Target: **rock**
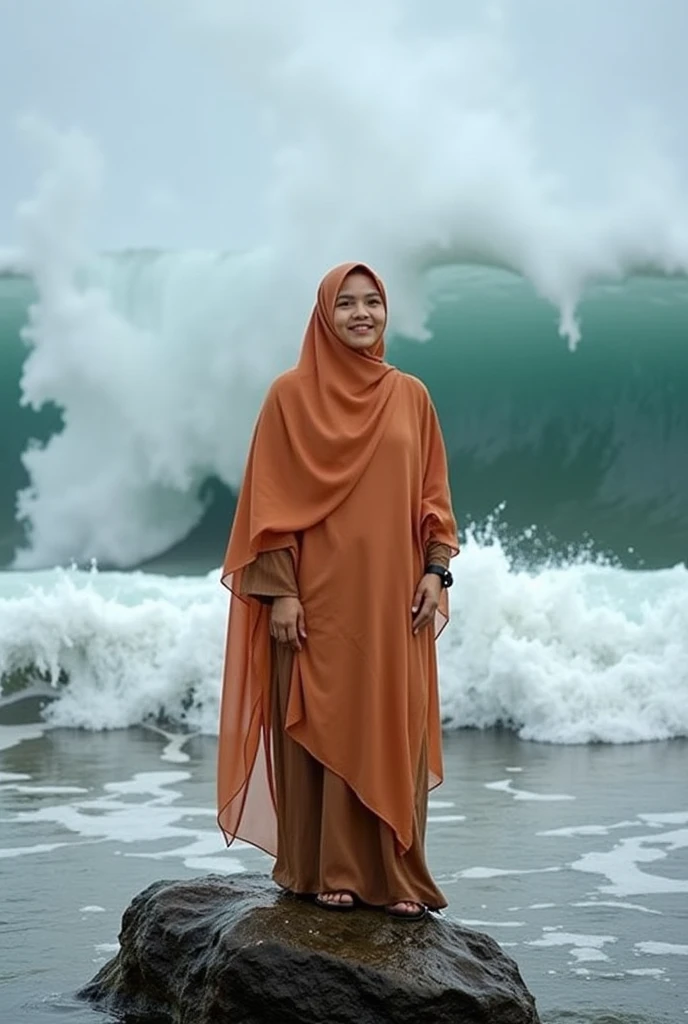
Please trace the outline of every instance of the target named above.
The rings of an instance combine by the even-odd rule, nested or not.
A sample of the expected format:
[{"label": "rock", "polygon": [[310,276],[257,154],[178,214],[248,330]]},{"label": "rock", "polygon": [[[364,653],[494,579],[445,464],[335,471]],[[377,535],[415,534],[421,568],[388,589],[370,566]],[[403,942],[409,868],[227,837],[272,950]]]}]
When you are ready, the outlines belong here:
[{"label": "rock", "polygon": [[488,936],[433,915],[420,922],[399,922],[375,910],[357,910],[349,914],[328,912],[282,891],[267,879],[252,874],[157,882],[136,896],[123,915],[119,952],[78,995],[131,1022],[173,1022],[177,1024],[357,1024],[539,1024],[534,1000],[526,988],[515,962]]}]

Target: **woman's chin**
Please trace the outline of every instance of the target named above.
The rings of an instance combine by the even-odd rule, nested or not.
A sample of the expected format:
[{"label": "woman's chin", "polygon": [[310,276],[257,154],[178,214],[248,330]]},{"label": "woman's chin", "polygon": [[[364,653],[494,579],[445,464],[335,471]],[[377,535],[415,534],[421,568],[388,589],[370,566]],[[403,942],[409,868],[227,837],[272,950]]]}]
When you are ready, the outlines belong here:
[{"label": "woman's chin", "polygon": [[355,350],[362,351],[373,348],[377,343],[379,339],[379,335],[372,333],[361,335],[347,333],[346,335],[341,336],[341,340],[350,348]]}]

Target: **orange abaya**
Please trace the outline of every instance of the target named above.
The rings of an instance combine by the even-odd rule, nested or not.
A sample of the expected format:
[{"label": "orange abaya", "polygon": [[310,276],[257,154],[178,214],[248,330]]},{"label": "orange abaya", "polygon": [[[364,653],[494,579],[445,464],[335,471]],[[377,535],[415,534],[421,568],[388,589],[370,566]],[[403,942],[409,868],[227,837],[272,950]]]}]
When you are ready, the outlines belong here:
[{"label": "orange abaya", "polygon": [[[223,582],[232,590],[220,725],[218,777],[219,823],[229,841],[236,836],[278,855],[274,757],[281,757],[282,732],[326,772],[342,781],[363,808],[389,830],[395,855],[402,858],[416,845],[418,773],[426,778],[426,792],[442,780],[441,736],[434,634],[429,628],[413,636],[411,605],[430,541],[458,551],[456,527],[450,503],[445,452],[434,408],[423,383],[385,363],[383,341],[372,351],[355,351],[339,340],[331,323],[336,297],[347,274],[361,265],[346,264],[330,272],[321,284],[297,366],[273,383],[256,424],[223,570]],[[245,595],[241,576],[264,552],[289,551],[305,616],[307,639],[291,663],[277,722],[275,712],[273,648],[269,631],[270,604]],[[446,592],[437,624],[446,622]],[[383,285],[368,268],[360,267],[374,279],[384,299]]]}]

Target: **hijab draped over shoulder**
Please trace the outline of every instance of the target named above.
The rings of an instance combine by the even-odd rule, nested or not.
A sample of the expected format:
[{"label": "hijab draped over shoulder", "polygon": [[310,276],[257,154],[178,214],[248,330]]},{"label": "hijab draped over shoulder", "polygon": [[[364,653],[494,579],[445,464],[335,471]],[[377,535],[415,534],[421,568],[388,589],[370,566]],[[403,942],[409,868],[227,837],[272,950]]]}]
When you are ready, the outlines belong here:
[{"label": "hijab draped over shoulder", "polygon": [[[240,597],[242,570],[264,551],[289,548],[293,557],[306,616],[307,641],[294,659],[286,728],[315,757],[346,780],[364,803],[393,828],[402,851],[410,844],[413,807],[413,761],[426,737],[432,785],[441,779],[441,747],[433,637],[411,637],[409,605],[424,562],[423,546],[431,537],[458,551],[456,528],[449,500],[445,454],[435,414],[424,385],[384,361],[384,339],[368,350],[354,350],[338,339],[333,321],[336,298],[348,273],[358,269],[370,275],[388,308],[383,284],[368,267],[351,262],[334,268],[321,282],[296,367],[279,377],[269,389],[254,430],[222,574],[222,582],[232,591],[220,723],[218,781],[219,822],[228,840],[238,836],[274,854],[276,841],[270,735],[271,723],[269,606]],[[420,702],[406,695],[399,675],[422,679]]]}]

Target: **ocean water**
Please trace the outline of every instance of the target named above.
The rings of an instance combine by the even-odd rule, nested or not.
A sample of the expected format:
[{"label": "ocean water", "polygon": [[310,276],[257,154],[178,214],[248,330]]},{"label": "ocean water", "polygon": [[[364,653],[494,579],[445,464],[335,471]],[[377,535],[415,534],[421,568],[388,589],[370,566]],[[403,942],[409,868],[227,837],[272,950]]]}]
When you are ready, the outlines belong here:
[{"label": "ocean water", "polygon": [[[451,621],[439,642],[441,700],[447,751],[446,785],[433,795],[428,850],[457,917],[493,933],[517,958],[549,1022],[674,1024],[688,1013],[688,759],[688,158],[683,131],[688,10],[679,0],[543,4],[457,4],[348,1],[344,19],[312,0],[155,5],[133,7],[124,43],[120,14],[73,3],[64,22],[107,65],[109,39],[122,62],[111,70],[122,104],[137,111],[138,148],[120,138],[99,76],[77,59],[62,76],[93,101],[88,109],[71,93],[62,123],[41,108],[22,122],[19,144],[38,159],[11,214],[16,230],[0,250],[0,873],[3,893],[0,1010],[18,1024],[92,1018],[70,995],[115,948],[118,916],[135,890],[163,874],[266,869],[266,859],[242,847],[226,853],[213,823],[214,750],[226,605],[218,574],[252,424],[269,380],[294,361],[317,280],[325,266],[356,254],[381,269],[392,298],[388,358],[428,383],[442,423],[463,550],[456,564]],[[169,142],[166,119],[147,107],[153,92],[176,105],[170,167],[189,171],[185,194],[157,189],[158,225],[139,204],[137,188],[162,169],[143,165]],[[148,48],[138,76],[116,79],[144,37]],[[63,27],[46,8],[46,28],[57,38]]]},{"label": "ocean water", "polygon": [[[467,926],[491,934],[517,962],[535,998],[544,1024],[679,1024],[688,1010],[686,906],[688,895],[688,813],[685,802],[685,740],[625,745],[553,745],[521,740],[509,731],[448,733],[445,744],[446,783],[431,795],[427,842],[429,863],[449,901],[447,913]],[[158,878],[191,878],[209,872],[269,871],[268,857],[240,844],[227,851],[218,844],[213,810],[215,753],[213,739],[151,727],[98,732],[60,728],[46,730],[32,722],[0,727],[0,782],[2,918],[0,933],[0,1014],[10,1024],[94,1024],[104,1018],[75,1001],[74,992],[116,952],[121,913],[133,895]]]}]

